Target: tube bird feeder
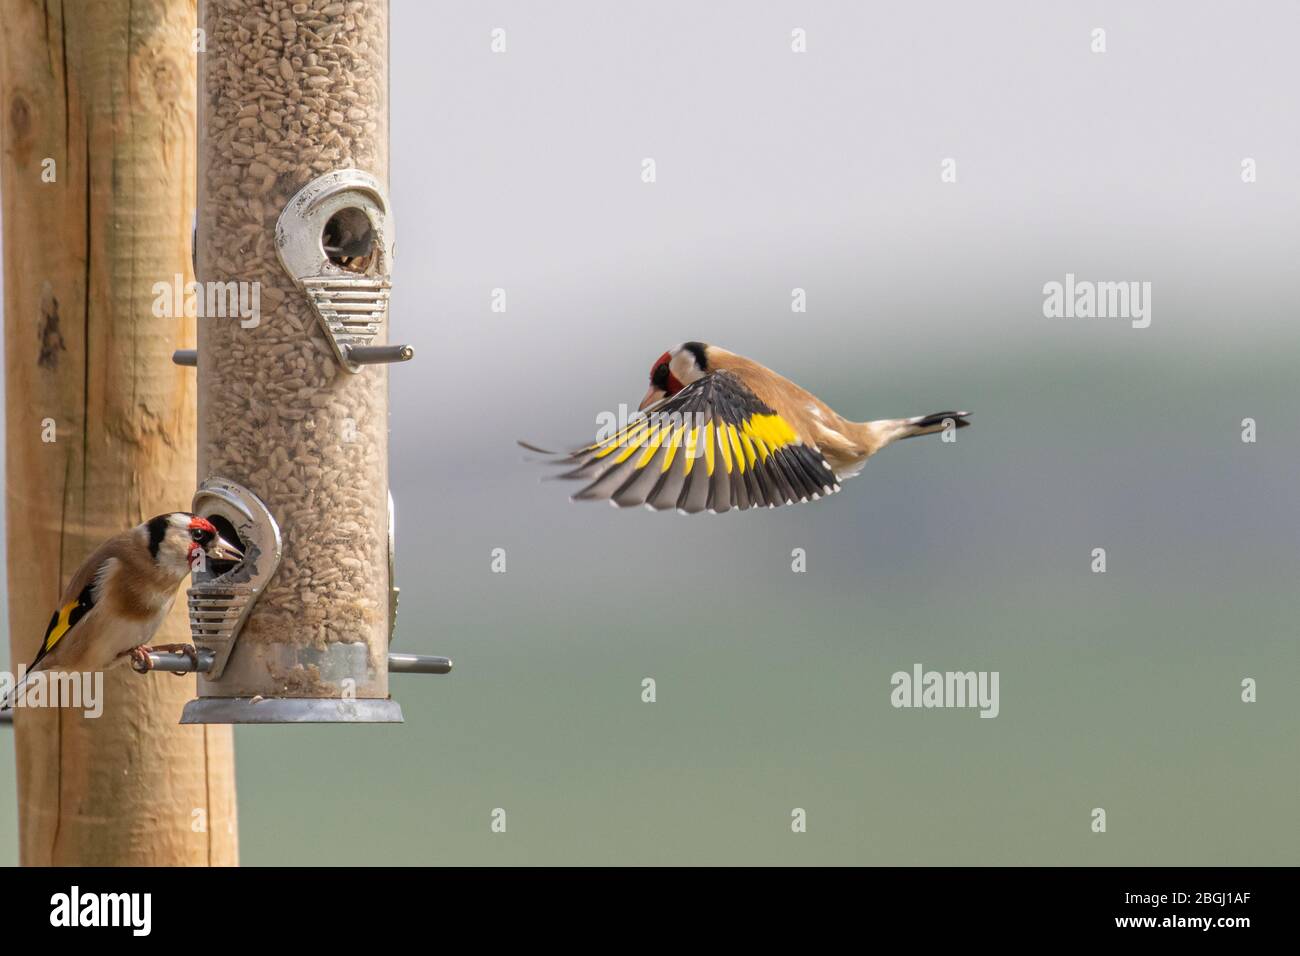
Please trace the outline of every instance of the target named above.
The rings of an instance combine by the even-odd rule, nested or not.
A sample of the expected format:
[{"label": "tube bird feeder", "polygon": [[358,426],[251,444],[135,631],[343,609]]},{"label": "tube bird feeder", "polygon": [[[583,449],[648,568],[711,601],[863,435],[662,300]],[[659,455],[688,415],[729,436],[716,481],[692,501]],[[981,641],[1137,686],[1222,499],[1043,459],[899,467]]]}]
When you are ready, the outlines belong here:
[{"label": "tube bird feeder", "polygon": [[[309,1],[207,0],[199,5],[205,52],[200,54],[196,277],[209,307],[199,320],[197,356],[178,353],[175,362],[198,365],[199,487],[193,507],[241,545],[246,558],[238,565],[197,569],[188,598],[196,655],[189,661],[156,654],[159,670],[199,670],[199,697],[184,708],[183,723],[400,722],[400,707],[389,696],[389,639],[395,608],[388,485],[388,363],[411,358],[410,347],[386,345],[393,255],[393,215],[386,191],[388,168],[388,4],[383,0]],[[433,666],[402,661],[408,672],[446,672]],[[231,302],[224,316],[210,305]]]}]

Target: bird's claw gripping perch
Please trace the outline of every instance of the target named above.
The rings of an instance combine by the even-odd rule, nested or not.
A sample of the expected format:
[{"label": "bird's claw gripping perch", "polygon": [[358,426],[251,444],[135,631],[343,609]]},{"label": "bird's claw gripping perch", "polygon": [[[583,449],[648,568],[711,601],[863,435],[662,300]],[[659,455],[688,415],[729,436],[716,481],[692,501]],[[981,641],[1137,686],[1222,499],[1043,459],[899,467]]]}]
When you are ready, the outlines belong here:
[{"label": "bird's claw gripping perch", "polygon": [[150,655],[150,648],[144,645],[133,648],[127,652],[132,667],[137,673],[144,674],[153,669],[153,664]]},{"label": "bird's claw gripping perch", "polygon": [[190,661],[190,668],[182,670],[168,670],[176,676],[182,676],[200,671],[198,653],[195,647],[188,644],[178,643],[154,646],[141,646],[133,649],[129,652],[133,669],[142,674],[155,669],[155,663],[152,655],[158,652],[181,654]]},{"label": "bird's claw gripping perch", "polygon": [[176,676],[184,676],[190,673],[195,673],[199,671],[199,660],[196,648],[189,644],[180,643],[174,644],[162,645],[155,649],[181,654],[189,660],[190,664],[189,670],[173,671]]}]

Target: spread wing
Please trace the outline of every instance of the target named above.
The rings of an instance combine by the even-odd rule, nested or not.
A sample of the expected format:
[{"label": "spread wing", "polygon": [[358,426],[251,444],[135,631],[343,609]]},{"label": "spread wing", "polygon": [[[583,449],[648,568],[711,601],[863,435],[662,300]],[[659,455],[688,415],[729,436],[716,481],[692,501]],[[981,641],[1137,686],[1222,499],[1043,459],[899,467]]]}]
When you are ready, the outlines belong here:
[{"label": "spread wing", "polygon": [[605,500],[623,508],[642,504],[657,510],[676,509],[688,513],[775,506],[819,498],[840,489],[833,470],[817,449],[803,443],[788,422],[758,398],[737,376],[721,369],[702,378],[651,408],[619,431],[562,459],[574,466],[561,477],[588,481],[573,498]]}]

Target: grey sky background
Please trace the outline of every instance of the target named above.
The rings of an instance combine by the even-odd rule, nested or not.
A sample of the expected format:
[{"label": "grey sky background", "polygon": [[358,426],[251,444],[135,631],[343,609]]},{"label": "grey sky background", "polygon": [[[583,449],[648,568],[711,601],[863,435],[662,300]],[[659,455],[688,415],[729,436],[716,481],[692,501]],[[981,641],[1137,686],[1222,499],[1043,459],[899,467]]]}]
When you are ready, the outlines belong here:
[{"label": "grey sky background", "polygon": [[[454,676],[393,681],[408,722],[399,728],[237,730],[242,850],[246,862],[1294,863],[1298,654],[1295,636],[1300,428],[1296,424],[1300,224],[1300,7],[1288,2],[1206,3],[417,3],[392,3],[392,192],[398,241],[391,339],[416,345],[415,362],[391,369],[391,480],[398,510],[399,649],[455,656]],[[575,504],[513,445],[516,438],[576,445],[594,432],[597,413],[639,400],[653,359],[687,338],[715,342],[769,364],[856,419],[965,408],[976,417],[954,446],[922,439],[887,450],[831,500],[777,511],[691,518]],[[893,710],[889,674],[919,661],[932,668],[1001,671],[1001,715]],[[1084,279],[1152,283],[1152,323],[1043,317],[1044,282]],[[12,788],[0,786],[0,849],[13,846]],[[500,805],[512,813],[509,835],[490,835],[487,814]],[[1261,679],[1259,703],[1239,702],[1241,677]],[[1111,832],[1090,834],[1088,812],[1106,806]],[[790,835],[789,811],[808,808],[809,833]],[[1092,548],[1108,548],[1108,574],[1089,573]],[[659,703],[640,703],[643,677],[657,678]],[[1245,416],[1259,421],[1258,444],[1239,441]],[[808,551],[808,574],[790,573],[792,548]],[[489,573],[495,547],[507,549],[508,573]],[[490,53],[490,30],[506,29],[507,53]],[[1092,28],[1106,29],[1107,53],[1089,52]],[[790,312],[792,288],[806,289],[808,312]],[[793,28],[807,30],[807,54],[790,52]],[[1241,182],[1242,158],[1257,161],[1258,182]],[[657,183],[640,182],[644,157],[657,161]],[[957,183],[940,182],[944,158],[957,160]],[[506,289],[507,312],[490,311],[492,289]]]}]

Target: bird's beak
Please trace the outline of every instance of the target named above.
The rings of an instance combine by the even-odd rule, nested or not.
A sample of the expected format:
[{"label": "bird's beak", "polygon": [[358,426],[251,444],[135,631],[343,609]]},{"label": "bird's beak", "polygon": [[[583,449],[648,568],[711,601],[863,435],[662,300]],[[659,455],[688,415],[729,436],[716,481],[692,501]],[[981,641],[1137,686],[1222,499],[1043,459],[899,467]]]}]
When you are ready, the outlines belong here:
[{"label": "bird's beak", "polygon": [[666,393],[662,390],[652,386],[647,392],[638,407],[638,411],[642,411],[666,397]]},{"label": "bird's beak", "polygon": [[223,538],[218,537],[204,550],[209,559],[221,561],[231,561],[235,562],[242,561],[244,556],[242,552]]}]

